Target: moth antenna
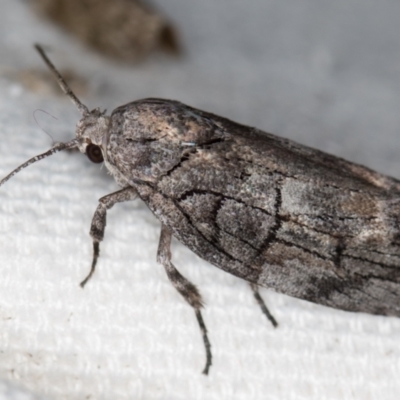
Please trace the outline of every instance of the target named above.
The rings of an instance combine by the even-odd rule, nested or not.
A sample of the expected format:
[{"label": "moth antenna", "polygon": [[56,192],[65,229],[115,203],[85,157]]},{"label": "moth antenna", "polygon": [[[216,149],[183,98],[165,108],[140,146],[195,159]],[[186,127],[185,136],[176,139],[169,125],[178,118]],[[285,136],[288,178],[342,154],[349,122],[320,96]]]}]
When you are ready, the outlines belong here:
[{"label": "moth antenna", "polygon": [[62,90],[71,100],[77,107],[80,112],[83,116],[90,114],[89,110],[77,97],[70,88],[64,79],[54,65],[47,56],[43,48],[38,44],[33,45],[39,53],[46,64],[55,76],[58,83]]},{"label": "moth antenna", "polygon": [[79,142],[79,139],[74,139],[69,142],[65,143],[59,143],[55,145],[49,150],[44,153],[35,156],[30,159],[15,169],[4,178],[0,182],[0,187],[4,184],[15,175],[23,169],[34,163],[54,154],[55,153],[64,150],[73,148],[77,146]]}]

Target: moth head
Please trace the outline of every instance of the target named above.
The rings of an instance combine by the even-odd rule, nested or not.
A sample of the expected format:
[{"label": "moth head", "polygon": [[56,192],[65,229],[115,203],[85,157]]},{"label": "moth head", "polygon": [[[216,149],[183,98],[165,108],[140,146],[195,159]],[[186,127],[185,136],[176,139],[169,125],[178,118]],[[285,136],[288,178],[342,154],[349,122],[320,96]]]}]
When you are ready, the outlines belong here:
[{"label": "moth head", "polygon": [[87,155],[90,160],[95,163],[99,163],[103,161],[104,157],[103,146],[104,138],[106,137],[110,119],[106,114],[98,109],[90,111],[76,96],[69,87],[61,75],[49,59],[41,46],[35,45],[36,50],[37,50],[46,64],[55,76],[59,85],[63,91],[71,100],[75,104],[82,115],[82,119],[78,122],[76,130],[76,138],[66,143],[57,143],[51,149],[44,153],[33,157],[21,165],[0,181],[0,187],[18,172],[32,164],[57,152],[68,149],[77,148],[83,153]]},{"label": "moth head", "polygon": [[100,163],[104,161],[104,155],[105,153],[103,148],[109,127],[110,121],[110,116],[105,115],[106,111],[101,111],[97,108],[86,114],[84,114],[77,124],[76,129],[76,137],[78,140],[78,148],[82,153],[86,154],[90,161],[94,163]]},{"label": "moth head", "polygon": [[35,44],[35,47],[46,64],[56,77],[58,83],[62,90],[78,108],[82,116],[76,127],[76,146],[82,153],[86,154],[91,161],[95,163],[100,163],[104,159],[102,146],[104,137],[106,136],[109,124],[110,118],[105,115],[105,111],[102,111],[98,108],[91,111],[76,97],[59,72],[47,56],[41,46]]}]

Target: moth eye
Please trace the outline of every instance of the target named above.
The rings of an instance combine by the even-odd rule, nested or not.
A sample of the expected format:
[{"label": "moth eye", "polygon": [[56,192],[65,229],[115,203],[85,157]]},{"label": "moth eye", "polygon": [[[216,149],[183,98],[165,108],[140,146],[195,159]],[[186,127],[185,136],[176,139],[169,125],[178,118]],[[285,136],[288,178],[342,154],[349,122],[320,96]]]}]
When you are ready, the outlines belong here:
[{"label": "moth eye", "polygon": [[99,146],[93,144],[89,144],[86,148],[86,154],[90,161],[91,161],[94,163],[100,163],[104,161],[103,157],[102,152]]}]

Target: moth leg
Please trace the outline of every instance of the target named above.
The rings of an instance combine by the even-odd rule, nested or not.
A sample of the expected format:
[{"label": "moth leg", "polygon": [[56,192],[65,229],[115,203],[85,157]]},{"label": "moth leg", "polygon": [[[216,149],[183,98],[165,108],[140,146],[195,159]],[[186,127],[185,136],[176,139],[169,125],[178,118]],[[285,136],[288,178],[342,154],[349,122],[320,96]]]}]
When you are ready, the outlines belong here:
[{"label": "moth leg", "polygon": [[203,307],[203,304],[201,296],[197,288],[184,277],[183,277],[171,262],[171,253],[170,248],[172,235],[168,228],[164,225],[162,225],[158,250],[157,255],[157,262],[164,266],[168,277],[172,284],[175,288],[193,308],[201,331],[206,352],[206,364],[202,374],[207,375],[212,364],[211,344],[208,338],[206,326],[205,326],[200,309]]},{"label": "moth leg", "polygon": [[135,189],[131,187],[128,187],[100,198],[98,206],[93,216],[91,225],[90,234],[93,240],[93,257],[90,271],[86,278],[79,284],[83,288],[88,281],[92,276],[95,270],[100,251],[99,244],[103,239],[106,225],[106,212],[117,203],[133,200],[137,197],[137,193]]},{"label": "moth leg", "polygon": [[279,325],[268,309],[258,290],[258,286],[255,284],[250,283],[250,286],[253,292],[255,298],[260,307],[263,313],[275,328]]}]

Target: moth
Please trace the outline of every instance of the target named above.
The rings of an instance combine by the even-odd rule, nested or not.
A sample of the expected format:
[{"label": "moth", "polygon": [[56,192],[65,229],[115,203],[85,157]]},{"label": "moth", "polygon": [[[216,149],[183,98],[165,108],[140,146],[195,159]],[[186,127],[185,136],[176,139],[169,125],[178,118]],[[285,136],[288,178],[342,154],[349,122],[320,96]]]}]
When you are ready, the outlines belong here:
[{"label": "moth", "polygon": [[201,330],[206,352],[206,363],[203,373],[207,374],[212,363],[211,348],[201,310],[203,303],[198,289],[179,273],[171,261],[171,241],[172,235],[203,259],[227,272],[247,281],[263,311],[273,325],[278,325],[258,293],[259,285],[290,296],[342,310],[400,317],[400,181],[331,155],[191,107],[176,101],[151,98],[132,102],[117,108],[108,116],[98,108],[91,111],[79,101],[38,44],[37,49],[64,92],[78,108],[82,116],[76,127],[76,137],[69,142],[57,144],[48,151],[27,161],[2,180],[0,186],[28,165],[62,150],[77,148],[95,163],[103,162],[121,189],[100,199],[91,224],[90,234],[93,240],[93,257],[90,273],[81,284],[83,288],[94,272],[99,255],[99,245],[104,236],[107,211],[117,203],[133,200],[140,197],[162,224],[157,259],[164,267],[172,284],[194,310]]},{"label": "moth", "polygon": [[148,1],[136,0],[93,0],[89,1],[75,0],[30,0],[30,4],[40,15],[52,21],[90,47],[113,59],[134,63],[142,60],[152,52],[156,50],[161,50],[178,55],[181,49],[178,31],[169,20],[151,7]]}]

